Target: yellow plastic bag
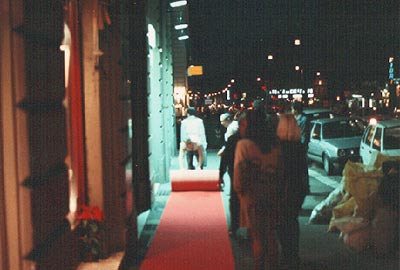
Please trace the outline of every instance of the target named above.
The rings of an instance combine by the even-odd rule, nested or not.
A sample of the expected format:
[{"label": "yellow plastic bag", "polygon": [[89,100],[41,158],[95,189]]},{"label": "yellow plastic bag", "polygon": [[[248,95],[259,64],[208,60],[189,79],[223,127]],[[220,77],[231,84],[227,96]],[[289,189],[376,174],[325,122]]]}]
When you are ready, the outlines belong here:
[{"label": "yellow plastic bag", "polygon": [[361,217],[352,217],[347,216],[336,219],[332,225],[336,227],[341,232],[340,237],[347,246],[356,251],[359,252],[363,250],[371,244],[371,227],[368,221]]},{"label": "yellow plastic bag", "polygon": [[353,215],[356,204],[356,203],[353,196],[351,198],[344,202],[345,203],[340,204],[333,208],[332,213],[332,217],[329,224],[328,229],[329,232],[337,231],[338,228],[335,223],[337,219],[347,216],[351,216]]},{"label": "yellow plastic bag", "polygon": [[344,178],[344,187],[345,191],[349,193],[353,197],[355,201],[355,208],[357,205],[357,216],[362,216],[367,217],[368,213],[370,213],[370,209],[373,207],[370,203],[369,197],[378,190],[379,183],[383,175],[381,169],[371,168],[370,166],[366,166],[361,163],[357,163],[349,161],[347,162],[343,172]]},{"label": "yellow plastic bag", "polygon": [[369,225],[358,230],[353,231],[349,233],[344,234],[343,237],[343,241],[345,245],[349,246],[349,247],[357,252],[360,252],[367,248],[371,243],[371,228]]},{"label": "yellow plastic bag", "polygon": [[372,192],[378,191],[377,190],[380,180],[383,175],[381,170],[368,170],[368,167],[367,167],[361,163],[357,163],[349,161],[347,162],[343,172],[345,180],[344,183],[344,187],[345,191],[349,193],[354,197],[356,201],[361,200],[366,200]]}]

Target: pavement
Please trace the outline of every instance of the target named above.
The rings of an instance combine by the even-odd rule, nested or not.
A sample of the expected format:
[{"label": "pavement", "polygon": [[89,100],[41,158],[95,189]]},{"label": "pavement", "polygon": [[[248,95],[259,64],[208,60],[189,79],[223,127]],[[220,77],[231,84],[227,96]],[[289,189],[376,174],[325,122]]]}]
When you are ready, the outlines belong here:
[{"label": "pavement", "polygon": [[[302,261],[301,270],[386,270],[396,270],[400,269],[399,251],[394,251],[388,254],[378,255],[370,250],[360,253],[354,251],[347,247],[339,237],[339,233],[335,232],[328,232],[328,224],[310,224],[309,221],[310,214],[316,205],[327,197],[332,190],[339,184],[341,177],[327,177],[315,170],[310,170],[310,186],[311,190],[310,195],[306,197],[299,219],[300,227],[300,257]],[[140,244],[139,257],[143,259],[154,235],[162,213],[170,193],[170,186],[168,183],[157,186],[156,194],[152,209],[142,214],[138,217],[139,229],[139,240]],[[252,254],[250,242],[246,237],[246,233],[245,229],[240,229],[238,233],[237,237],[231,237],[232,250],[235,260],[235,270],[245,270],[252,269]],[[97,269],[108,270],[113,270],[118,268],[105,268],[107,262],[109,266],[114,267],[122,257],[123,253],[118,253],[112,255],[109,259],[99,262],[94,266],[83,265],[78,269],[85,270]],[[211,150],[207,152],[208,162],[206,169],[219,169],[219,158],[216,154],[217,150]],[[228,204],[229,202],[229,178],[225,180],[226,185],[222,194],[228,222],[229,218]],[[177,158],[173,159],[171,169],[178,169],[178,163]],[[138,266],[132,266],[132,270],[139,269]]]}]

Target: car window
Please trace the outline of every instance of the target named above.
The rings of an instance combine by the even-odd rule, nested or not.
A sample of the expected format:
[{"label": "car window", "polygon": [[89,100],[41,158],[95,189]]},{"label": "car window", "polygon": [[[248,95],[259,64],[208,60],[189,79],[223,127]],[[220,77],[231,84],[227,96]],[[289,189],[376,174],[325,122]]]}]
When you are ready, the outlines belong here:
[{"label": "car window", "polygon": [[313,139],[317,139],[320,140],[321,136],[320,138],[321,134],[320,135],[321,131],[321,124],[317,124],[319,123],[315,124],[315,127],[313,131],[312,137]]},{"label": "car window", "polygon": [[387,150],[394,149],[400,149],[400,127],[396,127],[392,128],[387,128],[384,130],[383,143],[384,141],[383,149]]},{"label": "car window", "polygon": [[356,125],[363,130],[366,129],[367,125],[367,123],[366,122],[361,120],[362,119],[351,119],[350,121],[351,125],[355,125],[354,126]]},{"label": "car window", "polygon": [[366,128],[366,132],[365,130],[362,140],[363,143],[368,144],[368,139],[367,141],[371,128],[371,126],[369,126]]},{"label": "car window", "polygon": [[324,139],[330,139],[339,138],[352,137],[361,136],[362,134],[362,129],[361,129],[357,126],[351,125],[349,121],[343,120],[344,121],[340,121],[323,124],[322,133]]},{"label": "car window", "polygon": [[311,121],[311,120],[327,118],[333,118],[333,113],[329,112],[318,112],[314,113],[306,114],[307,118]]},{"label": "car window", "polygon": [[381,150],[381,142],[382,132],[382,128],[378,128],[380,127],[376,128],[376,130],[372,146],[373,148],[379,151]]},{"label": "car window", "polygon": [[376,126],[371,126],[370,130],[369,130],[367,135],[366,138],[366,143],[367,145],[371,145],[371,144],[373,137]]}]

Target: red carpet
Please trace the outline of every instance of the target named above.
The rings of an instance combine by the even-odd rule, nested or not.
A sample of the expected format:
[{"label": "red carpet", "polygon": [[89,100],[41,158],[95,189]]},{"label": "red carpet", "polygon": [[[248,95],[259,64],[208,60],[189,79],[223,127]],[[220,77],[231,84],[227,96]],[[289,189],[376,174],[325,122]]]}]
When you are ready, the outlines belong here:
[{"label": "red carpet", "polygon": [[171,170],[170,175],[172,191],[218,191],[220,190],[218,185],[219,171],[217,170]]},{"label": "red carpet", "polygon": [[[168,201],[150,247],[140,268],[142,270],[198,270],[202,269],[207,270],[230,270],[234,269],[234,261],[229,238],[226,217],[220,192],[195,191],[177,192],[173,190]],[[214,174],[210,173],[208,177],[201,176],[204,172],[209,173],[205,171],[190,171],[191,179],[201,179],[201,181],[192,181],[186,186],[191,190],[196,190],[196,186],[192,183],[199,183],[201,190],[206,186],[208,191],[207,179],[214,184],[218,182],[218,173],[216,179]],[[183,191],[184,181],[179,180],[179,191]],[[175,176],[173,171],[171,177],[172,184]]]}]

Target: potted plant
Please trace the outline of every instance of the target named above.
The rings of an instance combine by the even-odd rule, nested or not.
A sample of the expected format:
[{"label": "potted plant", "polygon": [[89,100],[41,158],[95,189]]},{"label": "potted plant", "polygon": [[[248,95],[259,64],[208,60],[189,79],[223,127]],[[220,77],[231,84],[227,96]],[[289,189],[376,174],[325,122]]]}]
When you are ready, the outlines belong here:
[{"label": "potted plant", "polygon": [[91,207],[89,206],[83,205],[77,217],[79,223],[78,228],[81,261],[96,261],[103,257],[103,243],[104,227],[103,229],[104,213],[100,208],[96,206]]}]

